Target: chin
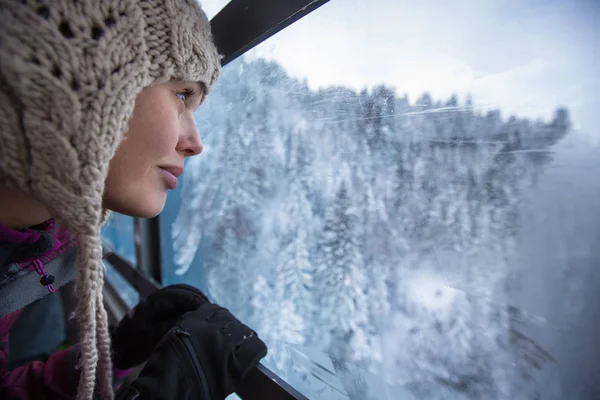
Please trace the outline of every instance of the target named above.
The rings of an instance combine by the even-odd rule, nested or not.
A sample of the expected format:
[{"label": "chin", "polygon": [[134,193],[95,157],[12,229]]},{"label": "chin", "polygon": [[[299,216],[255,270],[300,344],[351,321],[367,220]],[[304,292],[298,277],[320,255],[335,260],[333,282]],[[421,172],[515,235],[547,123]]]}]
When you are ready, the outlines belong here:
[{"label": "chin", "polygon": [[128,214],[129,215],[133,217],[150,219],[155,217],[159,215],[162,211],[164,207],[164,205],[159,208],[153,209],[141,209],[135,210]]},{"label": "chin", "polygon": [[132,217],[143,218],[149,219],[158,216],[162,211],[165,205],[166,199],[166,195],[162,198],[158,198],[162,196],[154,196],[152,197],[148,196],[142,201],[135,199],[138,201],[133,201],[126,199],[104,199],[104,207],[112,211]]}]

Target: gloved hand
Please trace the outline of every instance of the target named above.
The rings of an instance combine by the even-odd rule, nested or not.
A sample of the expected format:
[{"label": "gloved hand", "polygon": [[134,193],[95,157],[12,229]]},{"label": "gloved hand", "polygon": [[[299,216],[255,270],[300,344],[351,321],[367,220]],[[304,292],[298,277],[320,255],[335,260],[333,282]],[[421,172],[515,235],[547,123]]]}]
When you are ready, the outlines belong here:
[{"label": "gloved hand", "polygon": [[268,352],[266,346],[256,333],[233,316],[228,310],[217,305],[207,302],[198,308],[183,315],[163,338],[153,352],[138,378],[129,385],[123,386],[116,396],[117,400],[139,399],[144,400],[222,400],[235,391],[238,385]]},{"label": "gloved hand", "polygon": [[114,366],[120,369],[127,369],[140,364],[147,360],[158,343],[172,328],[176,322],[181,316],[190,311],[195,310],[201,305],[209,302],[206,296],[199,290],[191,286],[183,284],[175,284],[160,289],[143,300],[122,319],[117,326],[111,329],[111,335]]}]

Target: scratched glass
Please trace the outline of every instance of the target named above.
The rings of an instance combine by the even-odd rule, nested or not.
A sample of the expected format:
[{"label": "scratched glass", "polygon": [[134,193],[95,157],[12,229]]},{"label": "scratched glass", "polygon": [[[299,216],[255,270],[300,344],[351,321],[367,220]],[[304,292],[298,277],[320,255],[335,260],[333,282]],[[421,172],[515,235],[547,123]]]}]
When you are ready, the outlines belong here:
[{"label": "scratched glass", "polygon": [[161,223],[165,283],[192,282],[256,330],[270,348],[264,363],[310,399],[590,399],[599,397],[600,331],[600,207],[600,123],[597,110],[600,105],[599,5],[593,1],[434,2],[333,0],[226,67],[217,88],[195,115],[201,132],[205,137],[205,153],[188,161],[182,187],[170,195]]}]

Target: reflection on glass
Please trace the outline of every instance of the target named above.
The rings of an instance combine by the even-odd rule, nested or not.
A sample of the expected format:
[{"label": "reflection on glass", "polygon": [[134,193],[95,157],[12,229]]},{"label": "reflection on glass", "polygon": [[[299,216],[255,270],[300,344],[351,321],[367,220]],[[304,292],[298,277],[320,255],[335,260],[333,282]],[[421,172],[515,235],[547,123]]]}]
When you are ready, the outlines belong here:
[{"label": "reflection on glass", "polygon": [[[455,25],[447,14],[428,13],[428,6],[379,4],[387,9],[335,1],[261,46],[253,55],[228,66],[217,88],[196,116],[205,138],[205,153],[189,161],[177,216],[170,224],[174,263],[165,267],[177,272],[178,280],[195,283],[257,331],[270,347],[265,364],[311,399],[590,399],[600,389],[592,372],[600,357],[595,343],[599,333],[599,254],[594,248],[600,238],[600,213],[594,199],[600,197],[600,167],[587,108],[557,76],[580,85],[591,75],[562,75],[566,64],[543,48],[574,54],[588,44],[565,47],[566,39],[553,32],[548,42],[539,41],[556,22],[571,28],[564,34],[586,39],[588,21],[585,10],[551,5],[536,13],[542,2],[513,2],[514,15],[473,6],[470,24]],[[438,71],[413,65],[398,71],[414,75],[396,77],[391,70],[388,83],[374,83],[370,68],[353,68],[354,63],[380,69],[398,43],[414,48],[420,34],[431,47],[429,55],[460,57],[481,71],[490,71],[481,84],[465,85],[461,71],[439,64],[448,75],[442,92],[429,85]],[[328,47],[328,37],[340,36],[341,17],[365,21],[358,31],[371,38],[343,48]],[[533,45],[541,63],[551,63],[526,79],[511,73],[510,57],[520,58]],[[278,51],[278,45],[297,52],[296,59],[305,58],[305,76],[298,66],[283,66],[291,52]],[[403,24],[418,28],[414,18],[449,32],[407,31]],[[347,61],[337,74],[320,73],[339,58]],[[444,11],[465,20],[466,3]],[[510,26],[507,38],[496,37],[498,20]],[[581,73],[593,70],[572,58],[571,68]],[[418,95],[407,95],[397,82],[405,82]],[[389,35],[373,35],[384,20]],[[327,54],[327,58],[317,58],[302,47]],[[515,109],[509,97],[527,107]],[[472,53],[460,46],[464,41],[472,45]],[[510,54],[510,40],[515,43],[516,53]],[[517,44],[520,32],[528,39]],[[454,83],[450,71],[461,76]],[[544,97],[555,92],[555,101]]]},{"label": "reflection on glass", "polygon": [[131,308],[135,307],[138,303],[140,299],[139,292],[108,262],[103,262],[106,267],[106,278],[109,283],[113,285],[127,305]]},{"label": "reflection on glass", "polygon": [[128,260],[131,264],[136,265],[136,261],[134,235],[134,223],[133,218],[125,215],[113,212],[102,229],[102,238],[116,253]]},{"label": "reflection on glass", "polygon": [[[108,246],[118,254],[128,260],[132,265],[136,265],[134,239],[133,218],[117,213],[112,213],[109,219],[102,229],[102,237]],[[128,281],[121,276],[108,262],[104,262],[106,269],[106,278],[116,289],[130,307],[134,307],[139,301],[139,294]]]}]

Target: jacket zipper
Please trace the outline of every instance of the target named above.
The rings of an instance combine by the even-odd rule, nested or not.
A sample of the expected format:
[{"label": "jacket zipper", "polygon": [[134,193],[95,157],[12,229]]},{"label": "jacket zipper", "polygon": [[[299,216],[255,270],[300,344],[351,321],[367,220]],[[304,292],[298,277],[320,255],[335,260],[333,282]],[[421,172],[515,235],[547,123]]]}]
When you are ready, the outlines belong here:
[{"label": "jacket zipper", "polygon": [[200,365],[196,354],[192,344],[191,345],[190,337],[189,333],[185,331],[180,327],[176,326],[174,331],[175,335],[187,350],[189,358],[191,359],[195,369],[196,373],[196,379],[193,379],[202,396],[199,400],[211,400],[210,394],[206,377],[204,372]]}]

